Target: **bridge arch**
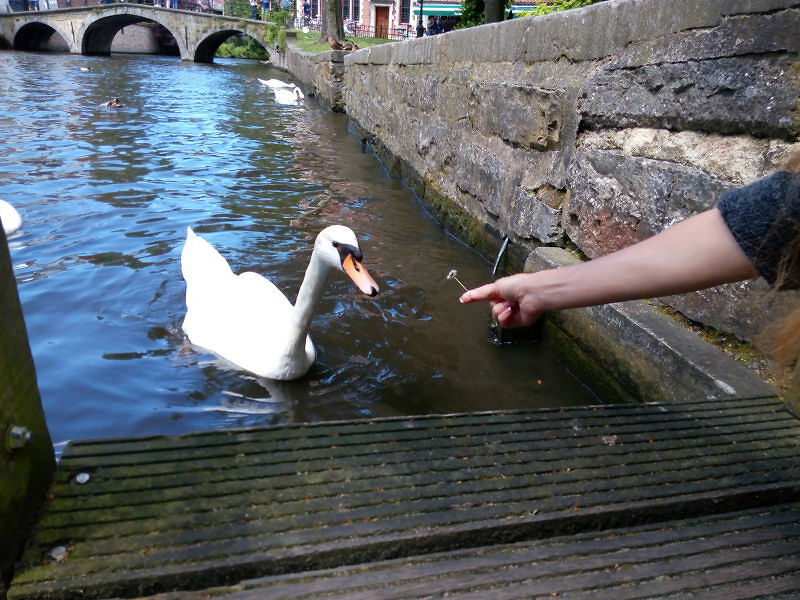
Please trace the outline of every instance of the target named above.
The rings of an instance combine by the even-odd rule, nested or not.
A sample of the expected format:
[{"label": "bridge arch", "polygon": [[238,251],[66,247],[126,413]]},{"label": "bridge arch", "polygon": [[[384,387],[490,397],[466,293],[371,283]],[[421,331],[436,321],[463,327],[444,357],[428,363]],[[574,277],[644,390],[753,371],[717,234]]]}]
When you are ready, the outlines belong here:
[{"label": "bridge arch", "polygon": [[75,52],[75,48],[69,42],[70,36],[64,32],[59,31],[58,24],[48,24],[41,22],[35,21],[21,24],[14,34],[12,44],[13,49],[25,51],[58,50],[63,50],[71,52]]},{"label": "bridge arch", "polygon": [[[46,50],[59,49],[78,54],[107,56],[111,54],[112,42],[117,34],[126,26],[142,23],[155,23],[175,39],[180,59],[204,63],[211,63],[219,46],[230,37],[237,34],[249,36],[259,43],[270,53],[276,52],[276,47],[267,40],[268,30],[264,22],[197,12],[120,2],[115,4],[22,13],[0,14],[0,44],[6,39],[13,48],[23,50]],[[61,43],[61,37],[66,46],[48,47],[49,40],[57,40]]]},{"label": "bridge arch", "polygon": [[86,18],[79,30],[78,35],[80,42],[80,53],[85,55],[110,56],[113,38],[123,29],[128,26],[145,22],[155,23],[165,28],[172,36],[176,40],[181,58],[185,59],[187,55],[186,40],[175,32],[167,20],[158,18],[158,13],[151,9],[146,12],[126,7],[126,10],[110,14],[102,13]]},{"label": "bridge arch", "polygon": [[217,50],[222,43],[232,36],[239,34],[245,35],[253,38],[265,48],[270,53],[273,51],[265,40],[264,34],[257,30],[259,27],[246,27],[242,28],[234,27],[221,27],[212,31],[205,31],[203,37],[195,44],[193,56],[187,57],[197,63],[212,63]]}]

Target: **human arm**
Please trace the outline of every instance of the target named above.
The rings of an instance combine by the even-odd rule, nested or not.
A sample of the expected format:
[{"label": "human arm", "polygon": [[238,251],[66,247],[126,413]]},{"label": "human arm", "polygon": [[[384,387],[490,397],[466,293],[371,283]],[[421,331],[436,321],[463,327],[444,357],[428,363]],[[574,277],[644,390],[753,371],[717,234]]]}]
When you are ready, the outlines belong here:
[{"label": "human arm", "polygon": [[642,242],[594,260],[562,268],[514,275],[466,292],[460,298],[460,302],[490,301],[494,318],[505,328],[531,325],[546,311],[682,293],[755,277],[757,272],[730,232],[718,209],[714,208],[690,218]]}]

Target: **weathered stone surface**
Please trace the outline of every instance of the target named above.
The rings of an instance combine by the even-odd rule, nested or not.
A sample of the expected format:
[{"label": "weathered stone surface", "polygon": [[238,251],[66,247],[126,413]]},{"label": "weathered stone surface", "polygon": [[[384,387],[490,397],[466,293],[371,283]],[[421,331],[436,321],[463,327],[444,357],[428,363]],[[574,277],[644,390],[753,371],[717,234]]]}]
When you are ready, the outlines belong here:
[{"label": "weathered stone surface", "polygon": [[437,59],[437,38],[435,37],[412,38],[393,44],[386,44],[372,48],[380,48],[381,57],[379,62],[374,62],[371,64],[384,64],[388,56],[390,62],[395,65],[429,65],[434,63]]},{"label": "weathered stone surface", "polygon": [[702,171],[713,177],[738,185],[750,183],[782,167],[793,153],[800,152],[800,143],[792,143],[771,139],[759,139],[748,136],[727,136],[686,131],[676,132],[661,129],[633,128],[632,129],[589,131],[580,135],[578,144],[585,149],[619,150],[625,155],[671,162]]},{"label": "weathered stone surface", "polygon": [[[449,72],[441,78],[436,88],[435,110],[440,119],[449,123],[458,123],[463,120],[468,119],[470,110],[469,101],[472,85],[472,73],[467,69],[457,69]],[[418,96],[427,96],[430,90],[426,88],[421,88],[415,91]]]},{"label": "weathered stone surface", "polygon": [[662,36],[671,33],[703,27],[713,27],[721,22],[721,7],[727,0],[672,0],[668,2],[637,1],[619,2],[603,2],[582,9],[579,14],[574,11],[565,11],[533,19],[526,40],[526,57],[529,62],[556,60],[562,56],[574,61],[600,59],[620,52],[633,42]]},{"label": "weathered stone surface", "polygon": [[615,251],[646,238],[687,217],[712,207],[722,192],[734,186],[696,170],[672,163],[625,156],[618,152],[578,149],[568,172],[568,186],[572,195],[565,209],[564,227],[571,239],[591,258]]},{"label": "weathered stone surface", "polygon": [[775,320],[800,304],[800,292],[790,291],[775,293],[763,279],[726,285],[681,295],[662,298],[663,301],[691,319],[720,330],[731,333],[740,339],[755,342]]},{"label": "weathered stone surface", "polygon": [[393,49],[388,45],[379,45],[370,47],[369,58],[369,63],[372,65],[387,65],[391,62]]},{"label": "weathered stone surface", "polygon": [[800,1],[796,0],[728,0],[720,7],[722,15],[732,15],[746,13],[768,12],[785,8],[800,6]]},{"label": "weathered stone surface", "polygon": [[456,186],[461,191],[474,197],[480,201],[489,215],[496,216],[500,214],[501,202],[501,192],[505,170],[505,165],[495,156],[467,142],[462,142],[459,146],[459,150],[454,157],[454,173]]},{"label": "weathered stone surface", "polygon": [[484,62],[497,63],[513,63],[525,60],[525,45],[519,43],[519,39],[526,39],[528,29],[531,23],[530,19],[516,19],[508,22],[489,24],[462,30],[456,30],[445,36],[435,36],[429,39],[436,40],[439,58],[444,64],[457,64],[465,62],[476,63]]},{"label": "weathered stone surface", "polygon": [[796,33],[800,28],[800,10],[787,10],[775,14],[738,17],[726,19],[717,27],[709,29],[693,30],[634,44],[609,63],[608,69],[639,67],[650,64],[672,63],[787,51],[796,53],[800,48],[800,37]]},{"label": "weathered stone surface", "polygon": [[559,147],[561,138],[561,130],[565,112],[564,90],[552,90],[535,86],[504,84],[488,84],[474,83],[469,98],[469,116],[472,127],[483,134],[499,136],[503,141],[515,146],[543,151]]},{"label": "weathered stone surface", "polygon": [[543,244],[555,244],[561,240],[563,233],[560,222],[561,216],[560,200],[564,196],[554,189],[546,187],[541,189],[538,195],[520,187],[515,190],[510,227],[515,234],[522,238],[533,239]]},{"label": "weathered stone surface", "polygon": [[647,127],[680,130],[696,130],[727,134],[747,133],[756,136],[795,140],[800,132],[800,121],[796,115],[797,98],[800,93],[800,79],[787,76],[797,68],[795,55],[761,55],[645,66],[640,68],[600,70],[586,81],[580,98],[581,127],[593,128],[612,127]]}]

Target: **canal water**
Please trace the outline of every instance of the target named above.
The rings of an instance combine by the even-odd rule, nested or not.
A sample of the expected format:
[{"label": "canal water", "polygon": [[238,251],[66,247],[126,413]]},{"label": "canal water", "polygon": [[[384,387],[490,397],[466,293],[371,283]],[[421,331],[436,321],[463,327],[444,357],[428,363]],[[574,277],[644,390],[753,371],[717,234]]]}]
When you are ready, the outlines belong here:
[{"label": "canal water", "polygon": [[[302,106],[282,106],[255,79],[288,76],[256,62],[218,59],[214,65],[184,63],[172,58],[114,55],[110,58],[3,51],[0,55],[0,197],[14,204],[23,216],[23,228],[9,242],[47,420],[58,452],[68,440],[131,435],[174,434],[207,429],[380,416],[589,404],[598,399],[537,344],[494,346],[487,335],[488,307],[459,305],[460,286],[445,278],[452,268],[468,286],[489,281],[492,265],[442,230],[402,183],[392,179],[349,131],[346,116],[329,112],[310,100]],[[319,358],[305,379],[280,383],[260,380],[190,346],[180,328],[185,309],[179,256],[188,225],[221,250],[235,271],[253,270],[270,278],[294,301],[318,230],[335,223],[347,224],[359,234],[366,265],[382,288],[378,297],[364,297],[342,276],[333,276],[315,319],[312,332]],[[103,103],[117,95],[126,108],[109,111]]]}]

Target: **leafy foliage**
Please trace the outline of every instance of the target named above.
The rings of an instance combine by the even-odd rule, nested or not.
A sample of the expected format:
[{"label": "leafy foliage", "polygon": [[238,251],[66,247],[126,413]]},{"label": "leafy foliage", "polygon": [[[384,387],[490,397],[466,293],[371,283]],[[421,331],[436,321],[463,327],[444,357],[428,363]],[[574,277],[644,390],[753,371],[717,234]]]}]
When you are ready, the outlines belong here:
[{"label": "leafy foliage", "polygon": [[250,58],[265,59],[269,57],[268,52],[254,38],[247,36],[240,36],[236,35],[229,38],[217,49],[216,56],[230,58]]},{"label": "leafy foliage", "polygon": [[461,13],[457,28],[465,28],[480,25],[484,23],[484,13],[485,9],[484,0],[463,0]]},{"label": "leafy foliage", "polygon": [[529,11],[525,11],[521,13],[521,16],[539,16],[549,14],[555,12],[586,6],[602,0],[551,0],[548,2],[541,2],[539,3]]},{"label": "leafy foliage", "polygon": [[268,44],[277,44],[281,51],[286,51],[286,32],[285,25],[290,13],[285,10],[279,10],[275,11],[262,13],[262,18],[265,22],[264,31],[264,36]]},{"label": "leafy foliage", "polygon": [[227,16],[232,16],[249,19],[251,14],[250,6],[248,0],[226,0],[225,3],[224,14]]}]

